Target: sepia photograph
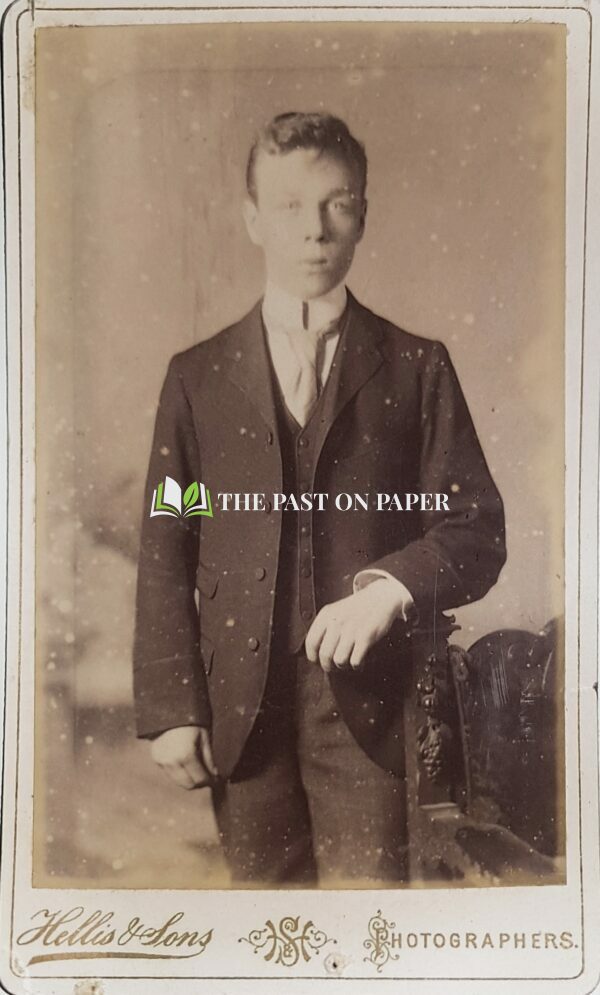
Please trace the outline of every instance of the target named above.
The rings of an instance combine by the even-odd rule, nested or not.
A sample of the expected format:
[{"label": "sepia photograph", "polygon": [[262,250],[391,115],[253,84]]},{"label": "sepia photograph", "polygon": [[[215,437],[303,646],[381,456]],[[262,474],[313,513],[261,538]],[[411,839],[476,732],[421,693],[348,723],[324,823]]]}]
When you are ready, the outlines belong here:
[{"label": "sepia photograph", "polygon": [[594,710],[597,531],[593,500],[597,447],[597,345],[585,331],[597,299],[585,293],[590,20],[581,12],[358,8],[295,10],[44,4],[34,11],[22,0],[6,14],[3,31],[7,233],[8,477],[7,726],[1,915],[11,919],[0,979],[15,994],[39,977],[39,994],[127,995],[142,977],[170,995],[168,980],[203,978],[211,991],[254,992],[261,978],[302,979],[315,992],[325,979],[398,979],[409,986],[443,980],[538,982],[590,977],[598,830]]},{"label": "sepia photograph", "polygon": [[[38,292],[37,567],[38,765],[35,878],[40,883],[127,887],[401,886],[411,882],[556,882],[564,871],[563,774],[563,384],[565,35],[561,25],[227,25],[40,30],[37,40]],[[212,516],[151,514],[154,490],[171,479],[184,490],[197,481],[212,494]],[[342,505],[339,495],[357,495],[364,505]]]}]

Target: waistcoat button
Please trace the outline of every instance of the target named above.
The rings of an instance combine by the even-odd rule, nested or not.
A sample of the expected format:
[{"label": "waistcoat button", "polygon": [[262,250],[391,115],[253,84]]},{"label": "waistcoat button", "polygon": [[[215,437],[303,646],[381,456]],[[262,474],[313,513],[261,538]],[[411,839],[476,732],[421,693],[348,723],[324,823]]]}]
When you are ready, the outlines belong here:
[{"label": "waistcoat button", "polygon": [[265,568],[261,567],[257,567],[254,572],[254,575],[256,579],[260,581],[264,579],[266,575],[266,571]]},{"label": "waistcoat button", "polygon": [[254,651],[258,649],[259,645],[259,640],[255,637],[250,637],[248,640],[248,646],[250,650]]}]

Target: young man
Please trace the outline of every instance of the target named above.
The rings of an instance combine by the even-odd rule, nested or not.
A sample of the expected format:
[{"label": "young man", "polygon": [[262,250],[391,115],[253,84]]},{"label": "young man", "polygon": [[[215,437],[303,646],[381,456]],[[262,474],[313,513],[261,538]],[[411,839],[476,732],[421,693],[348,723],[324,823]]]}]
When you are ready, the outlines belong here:
[{"label": "young man", "polygon": [[[408,334],[361,306],[343,284],[365,227],[367,165],[364,150],[340,120],[326,114],[291,113],[277,116],[258,136],[248,160],[245,220],[251,240],[265,253],[265,295],[242,321],[172,359],[161,395],[146,488],[139,571],[135,655],[135,687],[139,735],[152,738],[153,759],[183,788],[211,785],[218,826],[234,882],[298,884],[385,883],[404,879],[406,850],[405,753],[402,712],[410,660],[410,625],[433,625],[440,612],[483,596],[496,580],[505,558],[502,502],[489,473],[449,357],[441,344]],[[324,510],[275,511],[268,500],[264,512],[216,512],[213,519],[149,518],[152,491],[167,473],[183,486],[200,479],[217,493],[328,493]],[[335,495],[354,492],[447,495],[449,503],[426,501],[410,512],[336,509]]]}]

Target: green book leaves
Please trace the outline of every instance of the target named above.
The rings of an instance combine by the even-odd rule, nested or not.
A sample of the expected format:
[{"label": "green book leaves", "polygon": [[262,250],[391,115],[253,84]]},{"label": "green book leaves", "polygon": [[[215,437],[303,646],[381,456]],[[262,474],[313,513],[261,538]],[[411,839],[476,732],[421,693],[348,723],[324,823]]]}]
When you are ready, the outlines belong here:
[{"label": "green book leaves", "polygon": [[183,505],[186,509],[198,501],[199,495],[199,487],[197,482],[192,482],[186,490],[183,496]]}]

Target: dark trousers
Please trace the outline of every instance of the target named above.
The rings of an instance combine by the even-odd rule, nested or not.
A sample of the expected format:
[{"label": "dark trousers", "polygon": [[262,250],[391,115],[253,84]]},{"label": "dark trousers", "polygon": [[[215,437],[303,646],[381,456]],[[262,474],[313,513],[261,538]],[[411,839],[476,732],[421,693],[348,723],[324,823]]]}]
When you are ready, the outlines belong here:
[{"label": "dark trousers", "polygon": [[213,790],[213,801],[218,828],[234,884],[310,886],[320,883],[330,887],[364,887],[390,885],[407,880],[407,838],[405,781],[383,770],[369,758],[357,744],[340,715],[326,675],[319,665],[310,663],[303,654],[292,656],[274,654],[263,704],[241,760],[231,781],[219,783]]}]

